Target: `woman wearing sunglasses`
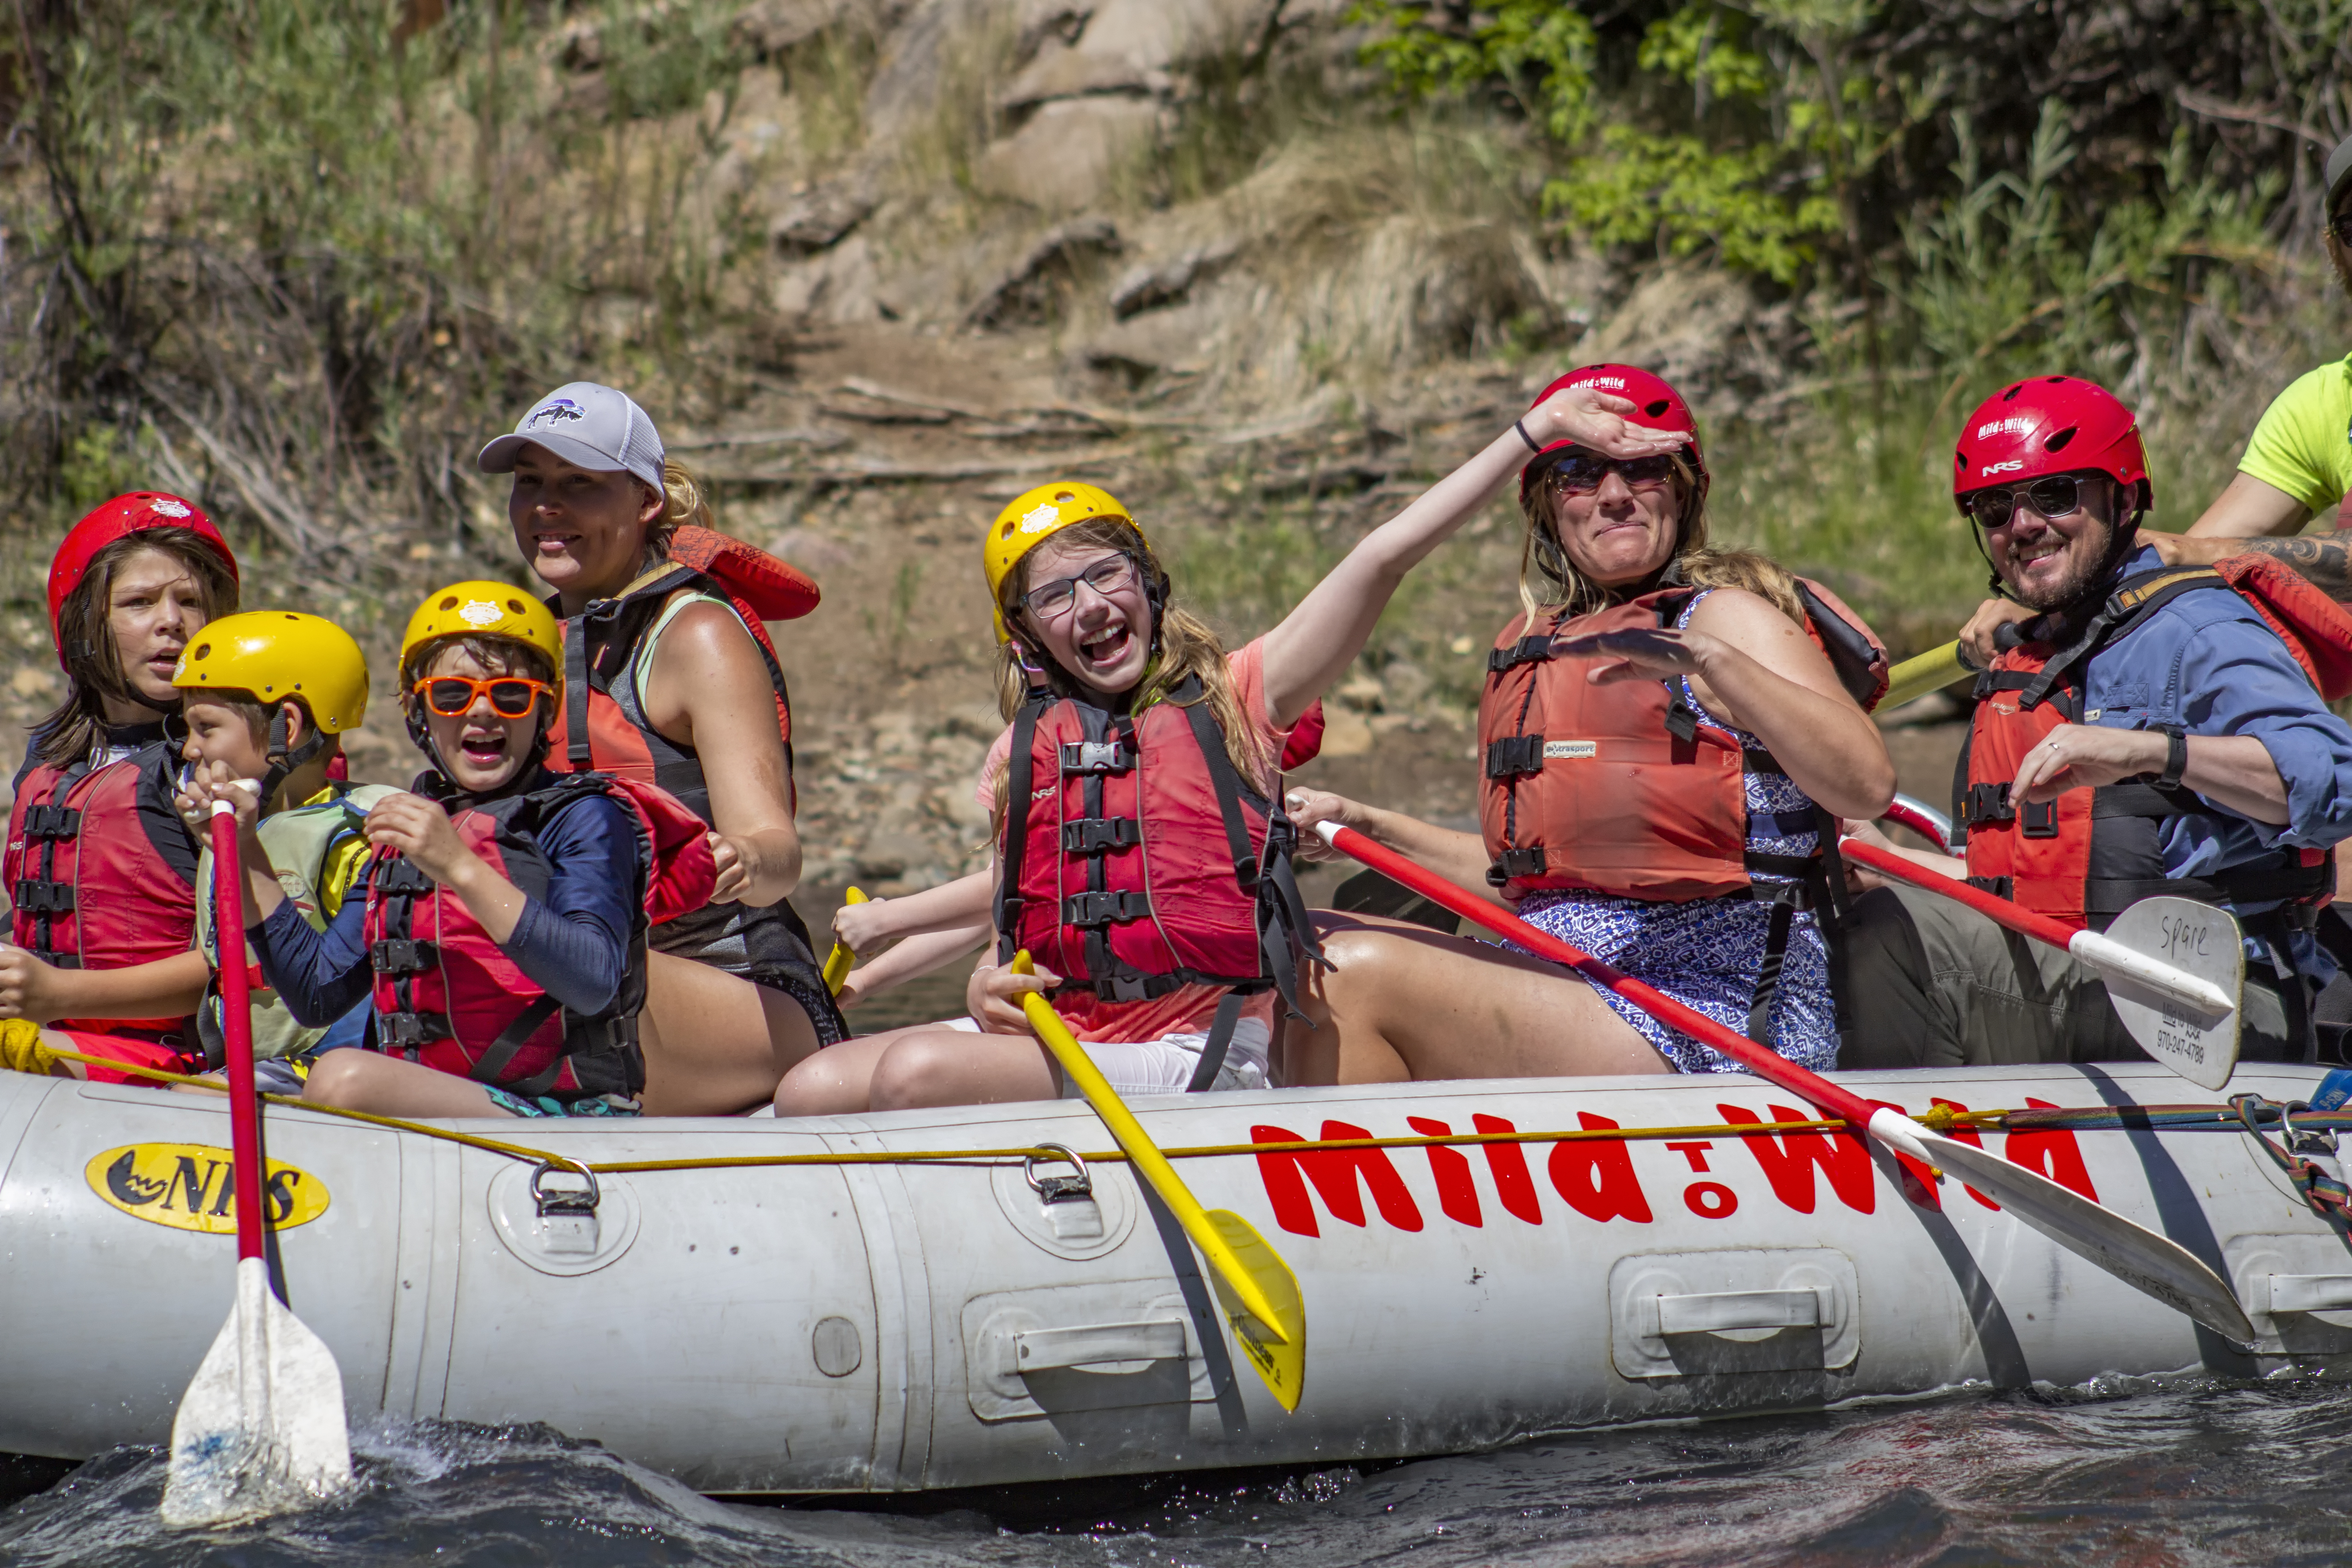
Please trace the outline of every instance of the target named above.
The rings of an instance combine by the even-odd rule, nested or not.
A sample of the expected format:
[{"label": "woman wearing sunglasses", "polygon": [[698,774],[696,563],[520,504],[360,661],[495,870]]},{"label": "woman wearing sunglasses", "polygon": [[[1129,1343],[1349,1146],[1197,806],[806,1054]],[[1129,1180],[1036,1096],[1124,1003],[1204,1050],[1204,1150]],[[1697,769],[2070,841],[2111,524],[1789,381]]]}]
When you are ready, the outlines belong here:
[{"label": "woman wearing sunglasses", "polygon": [[257,826],[252,792],[201,775],[183,790],[190,807],[207,811],[216,792],[236,806],[262,973],[299,1023],[320,1026],[372,999],[371,1048],[331,1051],[310,1073],[304,1099],[378,1114],[446,1117],[635,1114],[646,1078],[636,1026],[646,993],[648,925],[708,901],[716,873],[700,820],[661,791],[591,773],[555,774],[542,765],[561,685],[559,628],[547,608],[508,584],[467,581],[430,595],[411,618],[402,645],[401,679],[408,731],[431,765],[410,791],[383,799],[367,813],[363,832],[375,852],[362,899],[348,899],[324,931],[313,930],[281,888]]},{"label": "woman wearing sunglasses", "polygon": [[[1832,1066],[1839,1041],[1821,918],[1842,894],[1833,816],[1875,816],[1892,799],[1895,770],[1864,708],[1885,688],[1884,649],[1832,595],[1756,556],[1706,550],[1708,474],[1687,405],[1661,379],[1628,365],[1595,365],[1571,373],[1554,388],[1602,387],[1632,400],[1646,421],[1688,437],[1674,454],[1624,462],[1566,439],[1543,445],[1522,471],[1522,609],[1496,639],[1481,708],[1481,833],[1454,832],[1322,793],[1294,797],[1302,833],[1326,819],[1349,826],[1469,887],[1486,887],[1528,921],[1810,1068]],[[1292,1084],[1723,1069],[1735,1064],[1570,971],[1520,952],[1351,915],[1321,920],[1330,967],[1315,978],[1307,1013],[1319,1026],[1288,1032],[1286,1079]]]},{"label": "woman wearing sunglasses", "polygon": [[646,1016],[646,1106],[656,1114],[732,1114],[767,1099],[788,1066],[849,1032],[823,982],[807,931],[788,900],[801,876],[784,677],[761,621],[803,616],[817,604],[816,585],[786,564],[716,531],[709,502],[691,474],[668,458],[647,414],[620,390],[583,381],[556,388],[479,454],[482,471],[512,475],[508,511],[518,546],[563,619],[567,686],[548,761],[555,771],[594,770],[667,789],[707,823],[719,873],[714,899],[656,931]]},{"label": "woman wearing sunglasses", "polygon": [[[1126,1094],[1256,1087],[1266,1082],[1276,995],[1294,991],[1306,921],[1287,866],[1292,836],[1280,810],[1278,762],[1289,730],[1358,655],[1404,574],[1476,512],[1532,447],[1550,439],[1639,463],[1679,448],[1683,435],[1644,427],[1637,406],[1604,386],[1559,387],[1453,475],[1362,540],[1271,632],[1229,655],[1208,627],[1176,604],[1169,574],[1129,510],[1102,489],[1068,481],[1041,487],[1013,500],[987,530],[982,554],[1000,641],[1000,705],[1011,725],[984,764],[980,794],[998,822],[994,955],[977,967],[966,989],[971,1030],[929,1026],[856,1039],[803,1060],[777,1090],[779,1113],[799,1114],[1051,1098],[1059,1076],[1020,1011],[1023,993],[1044,990],[1112,1084]],[[1019,950],[1034,954],[1034,975],[1010,967]]]}]

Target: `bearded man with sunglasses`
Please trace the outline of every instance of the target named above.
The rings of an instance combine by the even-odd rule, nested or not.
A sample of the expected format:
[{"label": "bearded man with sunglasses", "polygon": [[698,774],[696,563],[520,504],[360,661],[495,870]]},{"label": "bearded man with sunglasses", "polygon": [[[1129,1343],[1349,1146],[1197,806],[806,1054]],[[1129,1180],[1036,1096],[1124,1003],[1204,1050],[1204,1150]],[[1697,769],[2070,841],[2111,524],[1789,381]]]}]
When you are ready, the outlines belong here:
[{"label": "bearded man with sunglasses", "polygon": [[[2312,937],[2314,919],[2333,884],[2330,847],[2352,835],[2352,729],[2330,712],[2277,626],[2302,627],[2284,600],[2316,594],[2266,562],[2242,580],[2201,568],[2168,568],[2136,531],[2153,497],[2137,421],[2105,389],[2070,376],[2041,376],[2003,389],[1970,416],[1955,451],[1955,495],[2001,589],[2030,614],[2025,642],[1999,655],[1977,682],[1971,733],[1955,778],[1955,816],[1968,827],[1967,859],[1914,853],[1919,862],[2075,926],[2101,929],[2139,899],[2168,892],[2230,907],[2248,936],[2242,1054],[2250,1059],[2307,1060],[2315,1053],[2310,999],[2336,967]],[[1985,1065],[2139,1058],[2094,973],[2059,951],[2017,942],[1984,917],[1916,889],[1881,887],[1857,901],[1846,937],[1851,1029],[1840,1059],[1845,1067]]]}]

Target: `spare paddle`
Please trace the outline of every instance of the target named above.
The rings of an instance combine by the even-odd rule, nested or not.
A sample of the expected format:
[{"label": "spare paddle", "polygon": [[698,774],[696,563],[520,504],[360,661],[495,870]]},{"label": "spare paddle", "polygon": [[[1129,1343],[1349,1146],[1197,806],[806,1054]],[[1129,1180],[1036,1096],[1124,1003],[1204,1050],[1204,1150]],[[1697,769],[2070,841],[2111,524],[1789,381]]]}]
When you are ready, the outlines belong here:
[{"label": "spare paddle", "polygon": [[2133,1037],[2157,1059],[2206,1089],[2219,1091],[2230,1079],[2239,1055],[2244,963],[2242,935],[2234,917],[2223,910],[2186,899],[2164,895],[2142,900],[2125,910],[2104,933],[2076,929],[1909,860],[1895,851],[1849,838],[1839,846],[1841,855],[1878,873],[1958,901],[2004,927],[2063,951],[2099,973],[2118,1016]]},{"label": "spare paddle", "polygon": [[2184,1247],[2037,1173],[1922,1126],[1898,1111],[1873,1104],[1743,1036],[1348,828],[1324,821],[1316,829],[1333,847],[1541,956],[1570,966],[1663,1021],[1738,1061],[1753,1074],[1805,1099],[1832,1117],[1927,1165],[1953,1171],[2024,1223],[2126,1283],[2234,1342],[2249,1345],[2256,1335],[2228,1284]]},{"label": "spare paddle", "polygon": [[[856,958],[854,951],[837,939],[823,965],[822,977],[829,993],[837,996],[845,982]],[[868,901],[867,896],[854,886],[846,889],[845,902],[851,906]]]},{"label": "spare paddle", "polygon": [[1977,672],[1962,659],[1958,641],[1895,665],[1889,673],[1889,687],[1874,707],[1876,710],[1886,711],[1940,689]]},{"label": "spare paddle", "polygon": [[175,1419],[162,1518],[173,1527],[226,1525],[293,1510],[333,1497],[352,1482],[341,1372],[330,1350],[271,1290],[265,1258],[263,1158],[253,1062],[241,867],[235,814],[230,803],[215,799],[212,809],[215,931],[232,1127],[232,1175],[237,1247],[235,1298],[228,1318],[184,1394]]},{"label": "spare paddle", "polygon": [[[1209,1263],[1211,1279],[1245,1355],[1286,1411],[1295,1411],[1302,1393],[1306,1329],[1301,1295],[1294,1274],[1276,1251],[1244,1218],[1228,1210],[1205,1211],[1041,993],[1030,992],[1023,995],[1023,1009],[1033,1029],[1107,1127],[1117,1143]],[[1029,954],[1024,950],[1013,960],[1015,973],[1034,973]]]}]

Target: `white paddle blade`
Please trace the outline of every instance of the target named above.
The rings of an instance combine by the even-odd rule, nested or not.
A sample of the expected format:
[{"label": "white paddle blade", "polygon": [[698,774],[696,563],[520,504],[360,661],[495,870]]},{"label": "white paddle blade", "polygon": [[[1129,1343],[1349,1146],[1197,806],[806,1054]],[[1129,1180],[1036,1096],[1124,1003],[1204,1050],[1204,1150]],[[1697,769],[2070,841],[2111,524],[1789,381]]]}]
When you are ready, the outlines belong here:
[{"label": "white paddle blade", "polygon": [[2244,966],[2242,937],[2235,919],[2226,911],[2189,899],[2160,895],[2126,908],[2105,933],[2079,932],[2069,950],[2099,971],[2119,1019],[2133,1037],[2158,1061],[2209,1091],[2219,1091],[2229,1082],[2239,1055]]},{"label": "white paddle blade", "polygon": [[270,1291],[265,1262],[247,1258],[237,1264],[236,1299],[229,1317],[184,1394],[175,1419],[162,1518],[172,1528],[224,1526],[304,1508],[333,1498],[352,1483],[349,1443],[340,1369],[328,1347]]},{"label": "white paddle blade", "polygon": [[2153,1232],[2045,1177],[1978,1148],[1935,1132],[1888,1109],[1874,1112],[1869,1129],[1874,1137],[1935,1167],[1948,1171],[1996,1201],[2013,1216],[2146,1294],[2240,1345],[2251,1345],[2257,1334],[2230,1287],[2204,1263],[2177,1243]]}]

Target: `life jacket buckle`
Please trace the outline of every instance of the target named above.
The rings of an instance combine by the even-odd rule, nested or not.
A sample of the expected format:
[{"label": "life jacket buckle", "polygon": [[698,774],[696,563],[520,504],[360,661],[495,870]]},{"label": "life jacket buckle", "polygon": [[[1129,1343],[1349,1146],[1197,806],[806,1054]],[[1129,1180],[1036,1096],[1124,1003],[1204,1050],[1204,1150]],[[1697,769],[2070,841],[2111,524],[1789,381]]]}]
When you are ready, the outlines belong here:
[{"label": "life jacket buckle", "polygon": [[1061,846],[1064,854],[1090,856],[1137,847],[1142,842],[1139,819],[1129,817],[1108,817],[1104,818],[1082,818],[1064,823],[1061,831]]},{"label": "life jacket buckle", "polygon": [[377,1019],[377,1037],[386,1047],[406,1049],[417,1047],[446,1037],[449,1034],[443,1016],[406,1012],[381,1013]]},{"label": "life jacket buckle", "polygon": [[389,861],[378,874],[376,885],[379,892],[386,897],[415,897],[431,893],[435,888],[431,879],[411,861],[403,857]]},{"label": "life jacket buckle", "polygon": [[1505,779],[1540,773],[1543,767],[1544,736],[1539,733],[1509,737],[1493,742],[1488,746],[1486,758],[1486,776],[1490,779]]},{"label": "life jacket buckle", "polygon": [[18,881],[13,896],[14,906],[20,912],[37,915],[54,915],[72,913],[76,907],[75,889],[68,883],[25,879]]},{"label": "life jacket buckle", "polygon": [[1541,876],[1547,870],[1547,857],[1543,847],[1507,849],[1492,865],[1487,873],[1488,884],[1498,888],[1514,879]]},{"label": "life jacket buckle", "polygon": [[1545,661],[1552,657],[1552,635],[1546,635],[1521,637],[1509,647],[1490,649],[1488,657],[1488,670],[1490,674],[1507,672],[1523,664]]},{"label": "life jacket buckle", "polygon": [[27,841],[62,840],[79,837],[81,815],[79,809],[52,805],[42,805],[29,807],[26,815],[25,834]]},{"label": "life jacket buckle", "polygon": [[432,942],[417,939],[390,938],[377,941],[370,947],[370,960],[373,970],[381,974],[404,974],[420,973],[437,967],[437,951]]},{"label": "life jacket buckle", "polygon": [[2054,838],[2058,837],[2057,801],[2021,803],[2021,817],[2022,837],[2030,838]]},{"label": "life jacket buckle", "polygon": [[1149,894],[1139,891],[1088,891],[1067,896],[1062,900],[1062,924],[1077,927],[1093,927],[1148,919],[1151,915]]},{"label": "life jacket buckle", "polygon": [[2007,783],[1976,783],[1969,785],[1962,803],[1961,820],[1968,826],[2012,820],[2016,814],[2011,800],[2011,785]]},{"label": "life jacket buckle", "polygon": [[1134,755],[1122,742],[1116,741],[1094,742],[1082,741],[1062,743],[1059,748],[1060,771],[1064,773],[1122,773],[1132,770]]}]

